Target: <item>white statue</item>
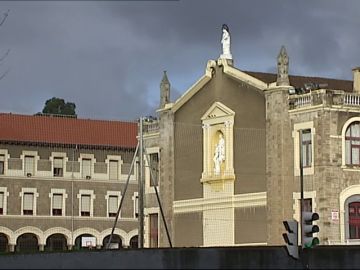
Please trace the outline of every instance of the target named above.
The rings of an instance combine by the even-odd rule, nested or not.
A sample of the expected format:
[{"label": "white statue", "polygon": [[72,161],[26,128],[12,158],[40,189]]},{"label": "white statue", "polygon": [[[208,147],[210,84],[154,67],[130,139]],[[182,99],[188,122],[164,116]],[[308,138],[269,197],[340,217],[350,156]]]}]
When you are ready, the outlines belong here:
[{"label": "white statue", "polygon": [[222,134],[220,132],[219,136],[219,140],[215,148],[214,159],[213,157],[214,165],[214,171],[215,175],[219,175],[220,173],[220,168],[221,164],[225,159],[225,142]]},{"label": "white statue", "polygon": [[220,57],[221,58],[228,59],[232,59],[232,56],[230,50],[230,35],[228,26],[225,24],[223,24],[222,29],[222,38],[221,40],[223,52]]}]

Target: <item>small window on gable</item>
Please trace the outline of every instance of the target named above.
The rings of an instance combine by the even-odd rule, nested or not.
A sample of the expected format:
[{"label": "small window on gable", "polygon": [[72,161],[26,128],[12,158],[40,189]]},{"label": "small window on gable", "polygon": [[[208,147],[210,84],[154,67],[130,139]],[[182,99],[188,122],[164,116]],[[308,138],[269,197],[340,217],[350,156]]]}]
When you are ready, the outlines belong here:
[{"label": "small window on gable", "polygon": [[359,166],[360,164],[360,122],[356,121],[358,122],[353,122],[347,129],[345,135],[345,159],[346,165],[354,165]]},{"label": "small window on gable", "polygon": [[63,177],[63,169],[64,165],[62,164],[64,164],[63,159],[62,157],[54,157],[53,162],[53,176],[56,177]]},{"label": "small window on gable", "polygon": [[5,155],[0,155],[0,175],[3,175],[5,170]]}]

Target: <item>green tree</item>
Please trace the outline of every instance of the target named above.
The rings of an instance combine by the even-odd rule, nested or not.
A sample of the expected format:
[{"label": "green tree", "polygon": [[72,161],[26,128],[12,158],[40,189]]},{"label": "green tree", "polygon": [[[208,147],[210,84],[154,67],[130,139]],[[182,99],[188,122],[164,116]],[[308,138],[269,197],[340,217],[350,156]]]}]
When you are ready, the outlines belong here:
[{"label": "green tree", "polygon": [[54,98],[48,99],[45,103],[45,105],[42,111],[42,113],[50,114],[67,115],[76,116],[76,110],[75,112],[76,107],[75,103],[69,102],[65,103],[64,99],[53,97]]}]

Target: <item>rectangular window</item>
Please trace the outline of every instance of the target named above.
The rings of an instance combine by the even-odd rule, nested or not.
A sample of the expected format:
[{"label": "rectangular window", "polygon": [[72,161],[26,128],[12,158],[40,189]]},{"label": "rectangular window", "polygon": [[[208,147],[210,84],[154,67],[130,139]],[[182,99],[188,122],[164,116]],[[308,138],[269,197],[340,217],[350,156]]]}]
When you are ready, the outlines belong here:
[{"label": "rectangular window", "polygon": [[4,192],[0,192],[0,215],[3,215],[4,211],[4,197],[5,199],[4,195]]},{"label": "rectangular window", "polygon": [[53,202],[52,215],[55,216],[62,216],[63,202],[63,194],[53,194]]},{"label": "rectangular window", "polygon": [[303,167],[311,167],[312,165],[312,137],[310,128],[302,131],[302,155]]},{"label": "rectangular window", "polygon": [[118,166],[118,161],[116,160],[110,160],[109,163],[109,179],[112,180],[117,180],[118,178],[118,171],[119,173]]},{"label": "rectangular window", "polygon": [[5,157],[4,155],[0,155],[0,175],[3,175],[4,173],[5,161]]},{"label": "rectangular window", "polygon": [[150,224],[150,246],[151,248],[156,247],[158,247],[158,214],[156,213],[152,214],[149,214]]},{"label": "rectangular window", "polygon": [[63,175],[63,158],[61,157],[55,157],[53,161],[53,176],[56,177],[62,177]]},{"label": "rectangular window", "polygon": [[134,210],[135,218],[137,218],[139,214],[139,206],[138,208],[139,202],[139,197],[137,193],[135,193],[134,204]]},{"label": "rectangular window", "polygon": [[154,182],[157,187],[158,183],[159,167],[159,158],[158,153],[153,153],[149,155],[150,157],[150,171],[151,169],[150,177],[154,176],[153,177],[153,178],[154,179],[150,178],[150,186],[154,186]]},{"label": "rectangular window", "polygon": [[89,179],[91,178],[91,159],[82,159],[82,178]]},{"label": "rectangular window", "polygon": [[26,215],[33,215],[33,210],[34,194],[32,193],[24,193],[23,196],[23,214]]},{"label": "rectangular window", "polygon": [[108,211],[109,213],[108,212],[109,217],[116,217],[117,212],[118,208],[118,196],[112,196],[114,195],[110,196],[109,195],[108,204]]},{"label": "rectangular window", "polygon": [[24,168],[25,176],[32,176],[34,175],[35,165],[35,157],[33,156],[25,156],[24,164]]},{"label": "rectangular window", "polygon": [[90,216],[91,202],[91,196],[89,195],[81,195],[81,216]]}]

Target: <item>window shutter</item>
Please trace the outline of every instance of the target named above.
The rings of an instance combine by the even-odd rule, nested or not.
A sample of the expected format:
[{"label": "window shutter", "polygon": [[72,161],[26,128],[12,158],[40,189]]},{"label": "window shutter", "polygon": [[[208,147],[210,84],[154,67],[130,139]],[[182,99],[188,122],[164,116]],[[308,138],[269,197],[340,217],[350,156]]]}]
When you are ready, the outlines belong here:
[{"label": "window shutter", "polygon": [[33,210],[33,198],[34,194],[32,193],[24,193],[23,198],[23,205],[24,203],[23,208],[25,210]]},{"label": "window shutter", "polygon": [[53,197],[53,209],[62,209],[63,201],[63,195],[61,194],[54,194]]},{"label": "window shutter", "polygon": [[55,157],[54,160],[54,168],[63,168],[63,158]]},{"label": "window shutter", "polygon": [[81,198],[81,211],[84,212],[90,212],[90,195],[82,195]]},{"label": "window shutter", "polygon": [[87,177],[85,176],[91,176],[91,160],[89,159],[82,159],[82,177],[85,178]]},{"label": "window shutter", "polygon": [[110,160],[109,165],[109,179],[118,179],[118,161],[114,160]]},{"label": "window shutter", "polygon": [[118,196],[109,196],[109,213],[117,213],[118,207]]},{"label": "window shutter", "polygon": [[34,157],[32,156],[25,156],[25,175],[29,173],[32,173],[30,174],[34,175]]},{"label": "window shutter", "polygon": [[2,191],[0,194],[0,209],[3,209],[4,205],[4,194]]},{"label": "window shutter", "polygon": [[139,203],[139,199],[138,195],[136,195],[135,200],[135,207],[134,205],[135,209],[135,215],[138,215],[139,213],[139,209],[138,205]]}]

